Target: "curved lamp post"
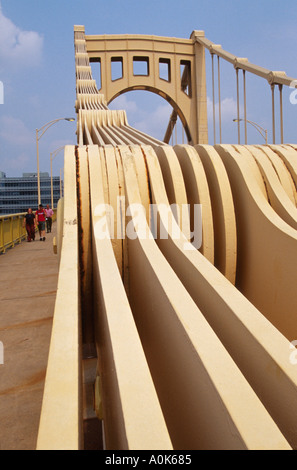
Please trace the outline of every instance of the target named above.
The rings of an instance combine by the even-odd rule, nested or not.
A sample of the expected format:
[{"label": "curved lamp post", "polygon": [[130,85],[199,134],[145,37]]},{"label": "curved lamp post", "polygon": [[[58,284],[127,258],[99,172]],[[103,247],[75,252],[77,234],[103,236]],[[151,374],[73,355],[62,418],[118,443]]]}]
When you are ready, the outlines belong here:
[{"label": "curved lamp post", "polygon": [[267,144],[267,130],[263,128],[258,124],[252,121],[243,119],[233,119],[233,122],[239,122],[243,121],[248,123],[252,125],[261,135],[265,140],[266,146]]},{"label": "curved lamp post", "polygon": [[[60,151],[64,149],[65,147],[65,145],[60,147],[51,153],[50,154],[51,172],[51,208],[54,209],[53,191],[53,171],[52,167],[53,161]],[[61,186],[61,180],[60,182],[60,188]],[[61,195],[61,191],[60,189],[60,193]],[[60,177],[61,179],[61,176]]]},{"label": "curved lamp post", "polygon": [[[58,118],[47,123],[39,129],[36,129],[36,137],[37,157],[37,172],[38,192],[38,206],[41,202],[40,183],[39,159],[39,141],[46,131],[53,125],[59,121],[64,120],[69,121],[71,122],[76,120],[73,118]],[[40,136],[39,132],[41,132]]]}]

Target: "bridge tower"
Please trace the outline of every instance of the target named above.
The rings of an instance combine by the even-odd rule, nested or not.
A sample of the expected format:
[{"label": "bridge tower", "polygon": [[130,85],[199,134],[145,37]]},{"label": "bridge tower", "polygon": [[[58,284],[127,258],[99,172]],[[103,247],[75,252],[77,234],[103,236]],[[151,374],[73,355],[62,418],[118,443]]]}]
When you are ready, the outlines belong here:
[{"label": "bridge tower", "polygon": [[[168,143],[178,115],[182,122],[189,144],[208,144],[206,79],[205,64],[205,49],[195,38],[204,36],[204,31],[193,31],[189,39],[181,39],[148,35],[85,35],[86,47],[90,62],[96,62],[100,64],[100,76],[94,78],[98,89],[104,96],[107,104],[123,93],[134,90],[146,90],[157,94],[169,102],[173,109],[165,136],[164,141]],[[76,26],[74,30],[84,32],[84,26]],[[116,68],[116,75],[112,72]]]}]

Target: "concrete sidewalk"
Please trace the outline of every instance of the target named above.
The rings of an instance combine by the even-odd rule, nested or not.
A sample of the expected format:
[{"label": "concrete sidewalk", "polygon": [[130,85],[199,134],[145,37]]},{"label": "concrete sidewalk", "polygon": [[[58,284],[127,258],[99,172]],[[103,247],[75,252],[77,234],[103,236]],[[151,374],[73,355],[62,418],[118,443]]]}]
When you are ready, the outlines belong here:
[{"label": "concrete sidewalk", "polygon": [[3,344],[4,354],[4,364],[0,366],[0,450],[34,450],[36,445],[46,369],[48,356],[58,277],[58,258],[53,252],[53,239],[57,227],[54,222],[52,233],[46,235],[46,241],[40,242],[38,237],[33,243],[24,242],[0,256],[0,340]]}]

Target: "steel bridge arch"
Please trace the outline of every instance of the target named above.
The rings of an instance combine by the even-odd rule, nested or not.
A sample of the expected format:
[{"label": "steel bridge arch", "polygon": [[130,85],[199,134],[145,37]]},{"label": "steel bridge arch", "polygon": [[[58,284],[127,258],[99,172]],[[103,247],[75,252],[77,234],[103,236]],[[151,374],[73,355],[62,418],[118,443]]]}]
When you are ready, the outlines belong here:
[{"label": "steel bridge arch", "polygon": [[[168,127],[172,121],[176,122],[177,116],[179,117],[183,126],[186,136],[188,143],[192,143],[193,139],[191,134],[191,130],[186,118],[182,110],[172,97],[168,94],[165,93],[161,90],[153,87],[140,85],[135,85],[135,86],[124,89],[116,94],[116,95],[110,98],[107,104],[109,106],[115,99],[124,94],[128,93],[132,91],[145,91],[153,93],[159,96],[169,103],[173,109],[171,116],[172,116],[169,123]],[[169,143],[170,137],[169,126],[164,137],[164,142]]]},{"label": "steel bridge arch", "polygon": [[[107,104],[121,94],[131,90],[145,90],[153,92],[162,97],[172,105],[174,111],[169,126],[179,116],[184,127],[189,143],[193,145],[200,143],[208,143],[207,102],[205,62],[205,49],[195,38],[204,36],[204,31],[194,31],[189,39],[185,39],[140,35],[111,35],[85,36],[86,49],[90,63],[95,62],[100,62],[100,85],[99,92],[103,94]],[[112,75],[112,65],[115,61],[120,64],[122,70],[120,78],[114,79]],[[135,62],[142,62],[147,65],[147,71],[143,74],[135,73],[133,69]],[[160,76],[160,64],[166,64],[168,68],[168,80]]]}]

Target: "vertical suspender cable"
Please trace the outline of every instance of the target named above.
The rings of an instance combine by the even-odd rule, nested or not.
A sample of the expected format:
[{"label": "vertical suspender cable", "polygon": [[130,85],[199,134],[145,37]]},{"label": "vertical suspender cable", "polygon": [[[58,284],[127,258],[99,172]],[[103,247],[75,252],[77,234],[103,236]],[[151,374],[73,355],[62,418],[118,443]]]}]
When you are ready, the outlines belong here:
[{"label": "vertical suspender cable", "polygon": [[272,98],[272,119],[273,137],[273,143],[274,145],[276,140],[275,137],[275,110],[274,93],[274,84],[271,84]]},{"label": "vertical suspender cable", "polygon": [[246,97],[246,72],[247,71],[243,70],[243,74],[244,88],[244,113],[245,131],[245,145],[247,145],[247,114]]},{"label": "vertical suspender cable", "polygon": [[238,143],[240,146],[240,115],[239,98],[239,79],[238,68],[236,68],[236,74],[237,92],[237,114],[238,132]]},{"label": "vertical suspender cable", "polygon": [[214,146],[216,143],[216,133],[215,116],[215,97],[214,80],[214,55],[215,54],[211,53],[212,61],[212,82],[213,100],[213,124],[214,142]]},{"label": "vertical suspender cable", "polygon": [[279,84],[280,102],[280,128],[281,140],[281,144],[285,143],[284,142],[283,127],[283,99],[282,95],[283,85],[281,84]]},{"label": "vertical suspender cable", "polygon": [[220,140],[220,144],[222,144],[222,130],[221,113],[221,98],[220,81],[220,58],[221,57],[217,56],[218,62],[218,90],[219,108],[219,122]]}]

